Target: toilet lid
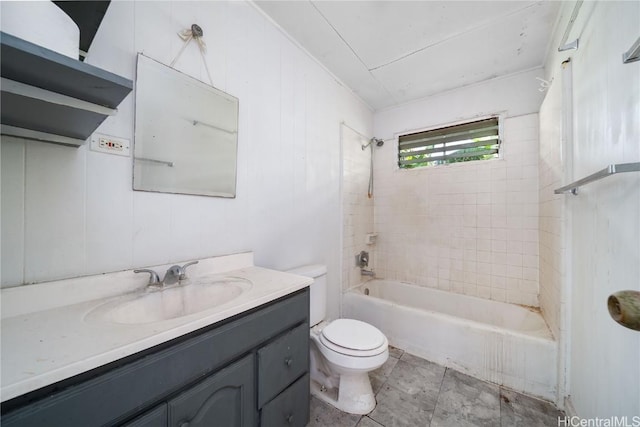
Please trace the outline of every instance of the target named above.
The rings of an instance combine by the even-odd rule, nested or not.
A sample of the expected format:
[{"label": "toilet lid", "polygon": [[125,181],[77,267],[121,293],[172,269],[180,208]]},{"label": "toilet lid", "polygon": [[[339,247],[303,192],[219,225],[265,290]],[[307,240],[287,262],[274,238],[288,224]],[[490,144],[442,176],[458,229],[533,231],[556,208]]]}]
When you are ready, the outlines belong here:
[{"label": "toilet lid", "polygon": [[322,336],[331,343],[337,346],[353,350],[364,351],[377,349],[385,343],[386,339],[383,333],[373,326],[364,322],[352,319],[339,319],[332,322],[322,330]]}]

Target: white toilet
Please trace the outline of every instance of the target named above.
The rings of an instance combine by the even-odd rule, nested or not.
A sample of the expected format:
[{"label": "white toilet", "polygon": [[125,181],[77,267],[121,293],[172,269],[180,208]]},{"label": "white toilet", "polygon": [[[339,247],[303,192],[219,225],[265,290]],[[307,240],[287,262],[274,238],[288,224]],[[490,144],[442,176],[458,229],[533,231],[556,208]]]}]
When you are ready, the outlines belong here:
[{"label": "white toilet", "polygon": [[308,265],[288,271],[291,273],[314,278],[314,282],[310,288],[310,330],[311,346],[310,352],[311,374],[311,394],[345,412],[356,414],[367,414],[375,408],[376,404],[368,373],[382,366],[388,359],[388,342],[383,333],[373,326],[361,321],[351,319],[325,320],[327,295],[326,265]]}]

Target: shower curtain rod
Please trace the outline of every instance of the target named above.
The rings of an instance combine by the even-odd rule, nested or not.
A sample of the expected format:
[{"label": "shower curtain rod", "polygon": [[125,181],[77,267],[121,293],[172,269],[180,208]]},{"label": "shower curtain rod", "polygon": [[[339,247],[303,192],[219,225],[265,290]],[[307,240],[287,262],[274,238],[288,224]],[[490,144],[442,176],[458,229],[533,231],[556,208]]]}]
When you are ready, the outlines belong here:
[{"label": "shower curtain rod", "polygon": [[363,138],[367,140],[367,141],[370,140],[370,137],[366,136],[354,128],[348,125],[346,122],[342,121],[341,124],[342,125],[353,131],[359,135]]}]

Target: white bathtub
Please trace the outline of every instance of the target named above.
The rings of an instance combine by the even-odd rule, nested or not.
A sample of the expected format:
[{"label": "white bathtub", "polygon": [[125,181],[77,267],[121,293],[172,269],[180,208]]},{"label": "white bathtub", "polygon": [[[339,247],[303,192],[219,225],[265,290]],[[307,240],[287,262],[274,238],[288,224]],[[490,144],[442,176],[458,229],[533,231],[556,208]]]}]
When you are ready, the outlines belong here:
[{"label": "white bathtub", "polygon": [[401,348],[410,353],[479,378],[552,401],[556,400],[557,379],[556,374],[557,344],[542,317],[537,311],[520,306],[426,288],[406,283],[376,279],[365,283],[345,293],[343,300],[343,316],[365,321],[379,328],[387,337],[391,345]]}]

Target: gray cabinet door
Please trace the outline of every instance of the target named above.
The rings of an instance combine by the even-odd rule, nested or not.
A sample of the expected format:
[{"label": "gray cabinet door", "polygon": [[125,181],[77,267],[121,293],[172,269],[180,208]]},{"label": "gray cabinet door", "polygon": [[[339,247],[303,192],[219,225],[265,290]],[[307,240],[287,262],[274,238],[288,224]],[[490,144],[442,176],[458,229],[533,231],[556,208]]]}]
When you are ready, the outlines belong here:
[{"label": "gray cabinet door", "polygon": [[169,410],[169,427],[254,427],[256,423],[254,360],[253,355],[251,354],[212,375],[168,402]]}]

